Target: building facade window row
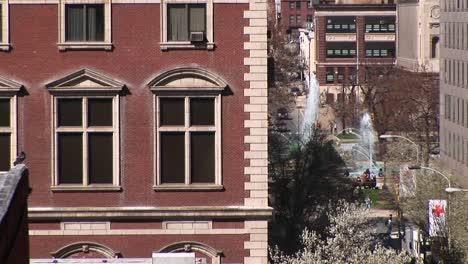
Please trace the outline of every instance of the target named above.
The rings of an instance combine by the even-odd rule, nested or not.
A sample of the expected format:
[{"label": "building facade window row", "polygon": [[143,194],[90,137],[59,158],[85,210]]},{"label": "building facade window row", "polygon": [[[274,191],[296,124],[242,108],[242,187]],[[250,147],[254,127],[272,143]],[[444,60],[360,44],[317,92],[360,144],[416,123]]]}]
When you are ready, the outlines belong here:
[{"label": "building facade window row", "polygon": [[459,163],[464,164],[462,165],[468,166],[468,138],[466,135],[462,135],[445,130],[444,150],[443,150],[446,155]]},{"label": "building facade window row", "polygon": [[[52,175],[51,190],[56,191],[70,191],[88,190],[105,191],[120,190],[120,135],[122,128],[120,116],[121,93],[124,85],[96,72],[84,69],[46,85],[51,97],[52,139]],[[218,77],[213,78],[206,74],[200,74],[201,70],[188,68],[182,75],[179,68],[172,74],[165,74],[172,84],[161,83],[151,84],[150,88],[154,97],[154,136],[155,172],[154,189],[221,189],[222,180],[221,175],[221,93],[226,86]],[[16,149],[15,139],[16,135],[16,95],[12,94],[3,95],[0,89],[0,171],[9,171]]]},{"label": "building facade window row", "polygon": [[446,84],[454,86],[460,88],[464,89],[468,89],[468,62],[466,61],[450,59],[444,59],[444,63],[443,82]]},{"label": "building facade window row", "polygon": [[447,22],[443,24],[442,30],[443,30],[442,34],[444,37],[444,46],[445,48],[461,50],[468,50],[468,23],[458,22]]},{"label": "building facade window row", "polygon": [[445,94],[444,97],[444,118],[447,120],[457,124],[463,127],[468,127],[468,100],[451,95]]},{"label": "building facade window row", "polygon": [[445,12],[464,12],[468,11],[468,0],[443,0],[442,2],[441,0],[442,10]]},{"label": "building facade window row", "polygon": [[[59,5],[59,41],[58,46],[60,50],[69,49],[102,49],[111,50],[112,46],[111,31],[112,33],[111,12],[112,5],[111,1],[99,0],[62,0]],[[206,48],[211,49],[213,45],[213,0],[197,1],[188,0],[186,4],[170,0],[162,3],[161,14],[162,18],[161,29],[161,48]],[[8,2],[4,0],[0,0],[0,45],[4,46],[9,45],[9,33],[8,22],[10,19],[8,13]]]},{"label": "building facade window row", "polygon": [[[365,16],[365,25],[364,27],[365,33],[394,33],[396,28],[395,23],[395,16]],[[356,32],[356,17],[352,16],[344,16],[340,17],[326,17],[326,33],[352,33]]]}]

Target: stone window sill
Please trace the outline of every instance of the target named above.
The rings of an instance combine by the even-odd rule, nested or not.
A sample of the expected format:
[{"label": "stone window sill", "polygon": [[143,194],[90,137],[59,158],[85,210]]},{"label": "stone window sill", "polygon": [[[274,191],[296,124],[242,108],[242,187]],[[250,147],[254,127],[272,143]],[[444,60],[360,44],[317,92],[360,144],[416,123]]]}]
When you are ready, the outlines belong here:
[{"label": "stone window sill", "polygon": [[58,43],[58,47],[60,51],[73,50],[104,50],[109,51],[113,49],[113,47],[112,43],[102,42],[66,42],[64,43]]},{"label": "stone window sill", "polygon": [[98,186],[94,185],[88,186],[68,185],[59,185],[57,186],[51,186],[52,193],[53,192],[118,192],[122,190],[123,189],[119,186],[109,185],[102,185]]},{"label": "stone window sill", "polygon": [[209,184],[193,184],[189,185],[181,184],[163,184],[161,185],[157,185],[153,186],[153,190],[156,191],[220,191],[224,190],[224,189],[223,185]]},{"label": "stone window sill", "polygon": [[8,43],[0,43],[0,51],[9,51],[11,47],[12,46]]},{"label": "stone window sill", "polygon": [[192,42],[186,41],[188,42],[161,42],[160,45],[161,50],[180,49],[198,49],[205,50],[203,49],[210,50],[214,50],[214,48],[215,44],[211,42],[206,43],[194,44]]}]

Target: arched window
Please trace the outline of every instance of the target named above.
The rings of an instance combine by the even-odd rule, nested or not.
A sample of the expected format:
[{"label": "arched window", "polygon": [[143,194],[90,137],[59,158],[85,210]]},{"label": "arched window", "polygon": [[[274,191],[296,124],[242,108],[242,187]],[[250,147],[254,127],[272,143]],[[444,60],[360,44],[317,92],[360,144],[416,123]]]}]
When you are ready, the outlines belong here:
[{"label": "arched window", "polygon": [[222,97],[227,91],[228,85],[222,78],[204,69],[188,67],[171,70],[161,74],[150,82],[149,86],[154,95],[155,123],[155,156],[156,165],[155,190],[171,190],[185,189],[190,190],[199,189],[222,190],[221,145],[222,109],[221,105]]},{"label": "arched window", "polygon": [[120,252],[112,250],[112,249],[101,244],[93,242],[76,242],[78,243],[73,243],[63,247],[56,251],[51,253],[52,257],[60,259],[69,258],[117,258],[121,257]]},{"label": "arched window", "polygon": [[159,250],[159,253],[175,253],[194,252],[197,257],[207,258],[207,264],[221,264],[221,258],[223,255],[222,251],[217,250],[212,247],[202,243],[191,241],[180,241],[182,242],[177,242],[166,246]]},{"label": "arched window", "polygon": [[431,40],[431,58],[439,58],[439,37],[437,36],[433,36]]}]

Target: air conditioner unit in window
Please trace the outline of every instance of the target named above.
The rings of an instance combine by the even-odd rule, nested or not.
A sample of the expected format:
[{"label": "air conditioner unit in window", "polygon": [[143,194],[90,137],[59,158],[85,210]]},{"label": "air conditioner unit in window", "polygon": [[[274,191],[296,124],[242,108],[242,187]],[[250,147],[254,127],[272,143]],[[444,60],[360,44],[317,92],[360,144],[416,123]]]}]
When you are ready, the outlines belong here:
[{"label": "air conditioner unit in window", "polygon": [[190,41],[193,42],[204,42],[205,40],[204,36],[204,32],[190,32]]}]

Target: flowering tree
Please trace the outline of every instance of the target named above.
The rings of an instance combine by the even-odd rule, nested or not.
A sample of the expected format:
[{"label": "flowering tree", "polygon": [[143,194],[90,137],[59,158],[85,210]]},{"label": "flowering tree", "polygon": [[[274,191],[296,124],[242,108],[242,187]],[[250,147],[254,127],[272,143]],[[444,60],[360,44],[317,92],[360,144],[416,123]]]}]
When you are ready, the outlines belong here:
[{"label": "flowering tree", "polygon": [[362,206],[341,201],[336,207],[328,206],[323,209],[330,221],[330,225],[326,229],[326,234],[323,238],[314,231],[305,230],[302,235],[302,244],[303,248],[291,256],[285,255],[277,249],[270,250],[270,256],[273,264],[354,264],[405,264],[413,263],[411,257],[404,252],[398,253],[394,250],[385,248],[377,241],[373,234],[372,225],[366,215],[367,211]]}]

